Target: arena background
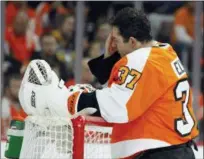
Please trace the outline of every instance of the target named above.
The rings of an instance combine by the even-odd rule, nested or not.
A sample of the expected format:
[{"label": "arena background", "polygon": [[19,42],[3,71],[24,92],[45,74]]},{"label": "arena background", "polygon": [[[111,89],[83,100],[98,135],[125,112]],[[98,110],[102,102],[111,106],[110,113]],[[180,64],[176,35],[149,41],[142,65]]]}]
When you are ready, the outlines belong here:
[{"label": "arena background", "polygon": [[[193,90],[194,101],[193,106],[199,123],[200,135],[196,140],[199,146],[199,152],[196,152],[197,158],[202,158],[203,154],[203,113],[204,71],[203,32],[203,2],[190,2],[193,7],[194,14],[190,15],[184,15],[179,18],[179,13],[189,5],[189,2],[179,1],[159,1],[155,2],[149,1],[103,1],[99,2],[89,1],[82,2],[72,1],[36,1],[25,1],[15,2],[11,1],[5,2],[1,2],[1,142],[1,159],[3,157],[6,135],[10,120],[17,115],[25,115],[22,110],[18,100],[17,95],[23,73],[30,60],[39,58],[47,60],[58,74],[66,81],[66,85],[69,86],[75,83],[89,83],[98,88],[101,87],[97,80],[91,75],[87,65],[87,61],[104,53],[104,43],[111,28],[108,21],[117,11],[126,6],[134,7],[145,11],[151,23],[153,38],[161,42],[169,43],[175,48],[189,75],[189,79]],[[183,37],[178,38],[174,31],[175,26],[181,23],[185,29],[186,26],[187,33],[191,40]]]}]

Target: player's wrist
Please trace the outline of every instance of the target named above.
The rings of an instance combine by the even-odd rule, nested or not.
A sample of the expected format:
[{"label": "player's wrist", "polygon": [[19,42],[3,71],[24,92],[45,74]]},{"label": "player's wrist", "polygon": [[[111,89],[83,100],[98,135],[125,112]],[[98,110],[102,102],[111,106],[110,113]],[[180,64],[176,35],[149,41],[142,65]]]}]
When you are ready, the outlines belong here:
[{"label": "player's wrist", "polygon": [[78,108],[77,108],[80,95],[82,94],[82,91],[79,91],[75,92],[69,96],[67,102],[67,106],[68,110],[71,115],[75,115],[77,112]]},{"label": "player's wrist", "polygon": [[107,58],[102,57],[104,56],[104,55],[91,60],[88,62],[89,68],[92,74],[96,77],[100,84],[105,84],[108,80],[110,76],[111,72],[112,69],[116,62],[120,60],[121,57],[119,53],[117,52],[115,52],[115,53]]},{"label": "player's wrist", "polygon": [[[89,95],[87,94],[91,94],[97,90],[90,85],[88,84],[77,84],[77,85],[69,87],[68,90],[72,93],[68,96],[67,105],[69,113],[73,116],[82,115],[90,115],[96,112],[96,110],[95,108],[91,108],[90,105],[90,100],[88,104],[85,100],[85,103],[83,102],[84,100],[82,100],[84,94]],[[81,105],[82,103],[83,107],[81,107]]]},{"label": "player's wrist", "polygon": [[101,116],[101,115],[98,103],[96,96],[96,91],[89,93],[82,93],[80,96],[78,106],[77,108],[79,112],[85,110],[87,113],[99,116]]}]

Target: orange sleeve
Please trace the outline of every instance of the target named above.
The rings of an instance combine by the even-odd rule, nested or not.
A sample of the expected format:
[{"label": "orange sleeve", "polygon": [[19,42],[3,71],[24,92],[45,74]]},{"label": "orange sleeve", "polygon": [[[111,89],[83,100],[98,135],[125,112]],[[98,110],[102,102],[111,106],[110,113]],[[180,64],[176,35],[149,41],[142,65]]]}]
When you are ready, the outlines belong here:
[{"label": "orange sleeve", "polygon": [[13,2],[8,2],[8,3],[5,10],[5,17],[6,27],[12,26],[12,24],[16,15],[18,11],[18,9],[14,6]]},{"label": "orange sleeve", "polygon": [[18,110],[13,106],[12,105],[10,110],[11,114],[11,118],[14,119],[20,119],[24,120],[27,116],[27,115],[22,108],[19,110]]},{"label": "orange sleeve", "polygon": [[28,116],[24,111],[23,109],[20,109],[19,113],[19,117],[20,116],[24,119]]},{"label": "orange sleeve", "polygon": [[36,15],[35,10],[30,8],[28,8],[27,13],[30,18],[34,18]]},{"label": "orange sleeve", "polygon": [[187,17],[186,18],[186,13],[185,8],[182,8],[176,12],[175,19],[175,25],[185,25],[185,21]]},{"label": "orange sleeve", "polygon": [[8,44],[11,49],[13,56],[19,61],[24,63],[24,62],[28,61],[35,46],[34,47],[34,43],[31,48],[27,48],[26,43],[26,41],[21,39],[25,38],[26,37],[21,37],[19,38],[15,37],[15,36],[11,28],[8,28],[5,35],[5,40],[8,41]]},{"label": "orange sleeve", "polygon": [[8,33],[9,28],[6,28],[5,33],[5,41],[9,41],[9,31]]},{"label": "orange sleeve", "polygon": [[21,43],[16,45],[16,40],[14,38],[10,38],[12,39],[9,41],[9,44],[12,49],[13,55],[14,53],[15,58],[22,62],[24,62],[28,60],[29,58],[28,54],[29,54],[26,48],[25,44]]}]

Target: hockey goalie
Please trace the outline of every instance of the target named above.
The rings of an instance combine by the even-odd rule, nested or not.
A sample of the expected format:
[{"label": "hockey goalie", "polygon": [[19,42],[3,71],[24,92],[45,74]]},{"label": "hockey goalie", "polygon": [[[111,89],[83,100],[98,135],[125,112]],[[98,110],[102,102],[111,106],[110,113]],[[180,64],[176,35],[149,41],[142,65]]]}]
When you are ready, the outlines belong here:
[{"label": "hockey goalie", "polygon": [[[92,73],[99,77],[105,86],[102,90],[95,89],[89,85],[76,85],[67,89],[64,85],[64,82],[57,77],[55,73],[45,61],[39,60],[32,61],[29,65],[25,73],[21,86],[19,94],[20,103],[27,114],[31,116],[44,116],[73,118],[80,114],[85,115],[93,115],[100,116],[108,122],[113,124],[113,129],[111,137],[111,158],[140,159],[195,159],[192,147],[194,138],[199,134],[195,117],[192,105],[192,92],[188,80],[188,76],[183,66],[176,53],[170,44],[164,43],[160,43],[152,39],[151,33],[150,24],[144,13],[132,8],[125,8],[117,13],[112,23],[113,27],[108,39],[113,54],[108,57],[100,56],[90,63],[99,66],[91,68]],[[24,159],[29,154],[39,150],[39,146],[24,155]],[[35,136],[40,137],[47,134],[41,131]],[[121,55],[115,60],[111,59],[118,55],[117,54]],[[54,149],[50,140],[50,150]],[[44,156],[50,152],[44,151]],[[104,57],[107,61],[104,64]],[[107,67],[107,71],[102,71]],[[49,129],[52,135],[52,129]],[[104,158],[99,155],[98,158]],[[31,142],[28,139],[27,143]],[[50,155],[55,156],[56,154]]]}]

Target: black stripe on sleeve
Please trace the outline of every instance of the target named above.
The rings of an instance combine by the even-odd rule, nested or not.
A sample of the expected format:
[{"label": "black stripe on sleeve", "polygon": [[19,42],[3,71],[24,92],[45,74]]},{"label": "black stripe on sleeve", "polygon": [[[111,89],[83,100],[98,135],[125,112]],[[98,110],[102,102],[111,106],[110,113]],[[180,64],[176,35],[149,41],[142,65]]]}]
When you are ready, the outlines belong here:
[{"label": "black stripe on sleeve", "polygon": [[120,60],[121,57],[120,57],[119,53],[115,52],[117,53],[115,53],[109,57],[108,58],[104,58],[104,55],[100,55],[102,56],[96,58],[89,61],[88,63],[90,70],[95,77],[97,78],[100,83],[101,84],[105,84],[108,80],[111,73],[111,71],[116,62]]},{"label": "black stripe on sleeve", "polygon": [[95,116],[101,116],[100,110],[99,107],[96,96],[96,92],[94,91],[95,92],[87,93],[83,93],[81,94],[79,99],[77,111],[80,111],[84,109],[85,108],[89,107],[96,108],[97,110],[97,112],[92,115]]}]

